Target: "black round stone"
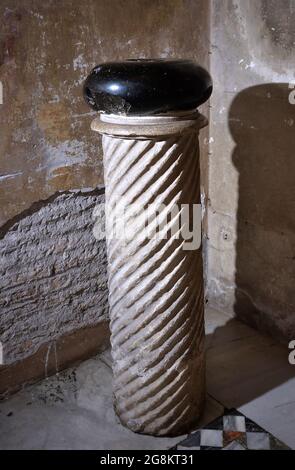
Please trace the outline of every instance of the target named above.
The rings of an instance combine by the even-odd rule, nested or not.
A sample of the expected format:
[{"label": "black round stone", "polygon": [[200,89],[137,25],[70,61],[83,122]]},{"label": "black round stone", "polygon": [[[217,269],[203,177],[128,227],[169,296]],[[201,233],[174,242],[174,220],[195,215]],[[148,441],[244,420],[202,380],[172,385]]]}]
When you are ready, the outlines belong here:
[{"label": "black round stone", "polygon": [[86,101],[93,109],[110,114],[137,115],[151,115],[168,112],[194,110],[208,99],[212,92],[212,81],[208,72],[203,68],[191,60],[141,59],[132,59],[121,62],[109,62],[98,65],[91,71],[84,84],[84,96]]}]

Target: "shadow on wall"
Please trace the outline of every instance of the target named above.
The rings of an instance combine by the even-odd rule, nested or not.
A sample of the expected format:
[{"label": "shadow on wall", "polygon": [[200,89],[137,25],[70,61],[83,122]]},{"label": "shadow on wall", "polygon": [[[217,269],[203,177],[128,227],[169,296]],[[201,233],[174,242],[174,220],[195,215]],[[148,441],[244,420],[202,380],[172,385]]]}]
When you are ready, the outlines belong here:
[{"label": "shadow on wall", "polygon": [[286,341],[295,338],[295,104],[291,104],[290,96],[291,90],[287,83],[258,85],[244,90],[233,100],[229,113],[229,127],[236,145],[232,158],[235,166],[239,173],[239,196],[237,220],[236,265],[236,293],[235,312],[239,318],[257,328],[267,331],[281,340]]}]

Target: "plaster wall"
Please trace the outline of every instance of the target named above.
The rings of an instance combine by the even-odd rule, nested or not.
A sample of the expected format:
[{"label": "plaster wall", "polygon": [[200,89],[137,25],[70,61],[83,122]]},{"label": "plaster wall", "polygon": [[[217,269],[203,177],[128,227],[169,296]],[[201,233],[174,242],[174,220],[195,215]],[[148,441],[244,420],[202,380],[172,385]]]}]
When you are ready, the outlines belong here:
[{"label": "plaster wall", "polygon": [[[52,350],[51,344],[63,335],[104,321],[107,315],[106,263],[104,241],[96,242],[92,234],[93,225],[92,212],[95,205],[103,196],[103,175],[101,142],[99,136],[90,130],[90,124],[94,116],[82,98],[82,84],[92,67],[103,61],[142,57],[176,57],[191,58],[208,67],[209,52],[209,2],[205,0],[46,0],[3,0],[0,4],[0,79],[3,85],[3,102],[0,106],[0,221],[1,232],[0,251],[0,336],[6,366],[30,357],[44,345]],[[202,162],[205,186],[207,165],[205,158]],[[202,147],[206,153],[208,138]],[[204,129],[202,143],[207,135]],[[79,193],[70,193],[78,189],[83,191]],[[80,357],[76,350],[74,358]]]},{"label": "plaster wall", "polygon": [[214,92],[210,105],[208,233],[207,254],[207,294],[211,304],[237,315],[245,321],[284,340],[295,338],[295,194],[294,188],[295,174],[295,104],[290,103],[291,83],[295,83],[294,67],[295,59],[295,0],[285,0],[278,2],[271,0],[212,0],[210,72],[214,78]]},{"label": "plaster wall", "polygon": [[0,107],[0,225],[38,200],[46,198],[58,190],[93,187],[103,183],[103,176],[100,140],[89,128],[93,114],[82,98],[82,83],[92,67],[101,62],[127,58],[150,57],[182,57],[193,58],[206,66],[208,60],[209,28],[209,3],[205,0],[109,0],[49,0],[45,2],[38,0],[2,0],[0,6],[0,79],[3,85],[3,103]]}]

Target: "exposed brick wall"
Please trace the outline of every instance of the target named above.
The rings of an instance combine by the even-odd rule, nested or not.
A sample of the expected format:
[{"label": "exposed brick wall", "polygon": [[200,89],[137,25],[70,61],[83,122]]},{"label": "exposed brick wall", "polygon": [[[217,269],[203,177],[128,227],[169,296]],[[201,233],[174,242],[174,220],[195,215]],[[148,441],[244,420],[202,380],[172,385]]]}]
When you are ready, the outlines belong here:
[{"label": "exposed brick wall", "polygon": [[105,242],[96,240],[92,232],[94,224],[93,210],[96,205],[105,202],[102,189],[89,192],[71,192],[59,193],[46,200],[36,204],[3,227],[0,243],[0,339],[3,345],[4,364],[9,364],[33,354],[43,344],[68,333],[87,326],[94,325],[106,319],[108,314],[106,269],[107,265]]}]

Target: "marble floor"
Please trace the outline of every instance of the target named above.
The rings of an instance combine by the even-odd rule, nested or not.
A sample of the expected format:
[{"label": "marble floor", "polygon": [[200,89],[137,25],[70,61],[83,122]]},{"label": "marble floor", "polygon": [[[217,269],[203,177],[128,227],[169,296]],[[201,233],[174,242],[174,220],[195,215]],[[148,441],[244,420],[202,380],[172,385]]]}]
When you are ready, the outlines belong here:
[{"label": "marble floor", "polygon": [[183,440],[176,446],[176,450],[289,450],[289,447],[276,438],[270,433],[235,409],[224,411],[223,415],[217,418],[196,431],[193,432]]},{"label": "marble floor", "polygon": [[[28,386],[10,398],[0,403],[0,449],[110,449],[115,450],[129,449],[158,450],[173,448],[197,448],[201,446],[208,448],[220,446],[220,432],[225,429],[231,433],[246,433],[248,441],[246,448],[274,448],[273,446],[288,446],[295,450],[295,367],[288,364],[288,349],[245,325],[213,309],[207,309],[206,316],[207,368],[207,400],[205,412],[198,426],[203,430],[197,431],[193,435],[174,438],[157,438],[135,434],[122,427],[114,413],[112,405],[112,377],[110,352],[108,351],[32,386]],[[231,448],[245,448],[244,436],[238,435],[238,440],[225,443]],[[229,422],[239,427],[231,430],[221,426],[229,426]]]},{"label": "marble floor", "polygon": [[229,409],[235,408],[293,449],[295,449],[295,366],[288,363],[289,347],[277,343],[271,338],[262,334],[240,322],[212,309],[208,309],[206,318],[207,348],[207,390],[209,395]]}]

